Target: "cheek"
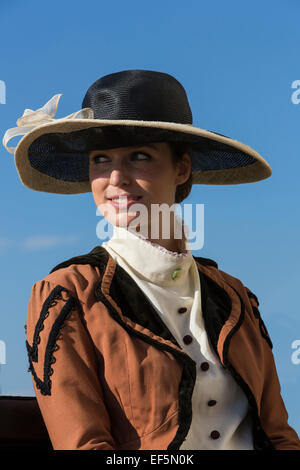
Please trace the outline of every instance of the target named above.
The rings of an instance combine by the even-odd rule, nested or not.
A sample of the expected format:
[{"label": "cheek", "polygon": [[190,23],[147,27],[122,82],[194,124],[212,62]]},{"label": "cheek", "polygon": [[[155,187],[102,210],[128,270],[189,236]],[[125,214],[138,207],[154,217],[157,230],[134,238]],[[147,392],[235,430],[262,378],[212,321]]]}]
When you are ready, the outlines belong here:
[{"label": "cheek", "polygon": [[167,172],[164,168],[158,167],[153,169],[152,169],[146,173],[145,174],[143,179],[142,177],[142,184],[150,190],[153,188],[153,191],[157,191],[162,192],[167,188],[165,187],[170,185],[171,176],[169,172]]},{"label": "cheek", "polygon": [[98,178],[97,180],[96,178],[90,180],[91,184],[91,188],[94,199],[96,204],[98,205],[104,201],[104,185],[102,180]]},{"label": "cheek", "polygon": [[172,180],[173,175],[169,174],[171,173],[164,172],[159,172],[154,175],[154,177],[148,182],[150,191],[153,195],[157,195],[157,197],[162,197],[168,195],[172,192],[173,189]]},{"label": "cheek", "polygon": [[100,177],[101,176],[94,171],[90,170],[90,174],[89,176],[91,185],[95,190],[99,191],[102,189],[100,188],[104,186],[104,179]]}]

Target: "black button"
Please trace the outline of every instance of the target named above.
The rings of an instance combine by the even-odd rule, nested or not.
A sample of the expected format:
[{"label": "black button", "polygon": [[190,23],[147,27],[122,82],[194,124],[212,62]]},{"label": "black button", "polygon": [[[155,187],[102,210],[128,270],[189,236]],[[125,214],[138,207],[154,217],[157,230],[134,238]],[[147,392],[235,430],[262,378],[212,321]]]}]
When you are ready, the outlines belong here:
[{"label": "black button", "polygon": [[207,362],[202,362],[200,366],[203,371],[207,371],[209,368],[209,363]]},{"label": "black button", "polygon": [[187,308],[183,307],[178,309],[178,313],[185,313],[187,310]]},{"label": "black button", "polygon": [[207,404],[208,406],[212,406],[216,405],[217,401],[215,400],[209,400]]},{"label": "black button", "polygon": [[188,335],[185,335],[183,338],[184,343],[186,344],[190,344],[193,340],[192,336]]},{"label": "black button", "polygon": [[220,437],[220,433],[216,430],[212,431],[210,435],[212,439],[218,439]]}]

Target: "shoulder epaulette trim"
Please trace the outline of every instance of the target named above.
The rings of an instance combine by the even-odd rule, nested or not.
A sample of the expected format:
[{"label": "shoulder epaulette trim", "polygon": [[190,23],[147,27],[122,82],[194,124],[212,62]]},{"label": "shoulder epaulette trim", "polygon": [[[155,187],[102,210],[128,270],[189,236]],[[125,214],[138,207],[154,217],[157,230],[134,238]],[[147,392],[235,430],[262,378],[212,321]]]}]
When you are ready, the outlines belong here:
[{"label": "shoulder epaulette trim", "polygon": [[44,375],[42,380],[37,375],[33,363],[38,361],[38,346],[40,343],[40,333],[44,328],[44,321],[49,315],[49,310],[56,304],[58,300],[63,300],[61,295],[63,291],[69,294],[67,289],[59,285],[57,285],[51,292],[43,304],[43,306],[38,320],[35,327],[32,347],[26,339],[26,345],[29,362],[29,367],[28,371],[32,373],[34,379],[37,387],[43,395],[51,395],[51,381],[50,377],[53,373],[52,364],[56,362],[56,358],[52,354],[59,349],[59,347],[56,342],[58,338],[60,331],[63,327],[65,321],[76,305],[76,301],[74,297],[70,296],[62,308],[59,314],[55,320],[50,331],[45,351],[44,366]]}]

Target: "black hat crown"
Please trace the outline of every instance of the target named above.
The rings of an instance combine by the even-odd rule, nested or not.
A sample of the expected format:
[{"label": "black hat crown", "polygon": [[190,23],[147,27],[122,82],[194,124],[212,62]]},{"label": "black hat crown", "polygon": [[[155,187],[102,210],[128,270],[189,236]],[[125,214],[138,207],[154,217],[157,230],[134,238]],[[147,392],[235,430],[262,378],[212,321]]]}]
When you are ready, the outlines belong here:
[{"label": "black hat crown", "polygon": [[169,74],[155,71],[145,70],[126,70],[104,76],[99,79],[90,86],[82,102],[82,108],[90,107],[94,110],[94,119],[161,121],[185,124],[192,124],[192,113],[185,90],[178,80]]}]

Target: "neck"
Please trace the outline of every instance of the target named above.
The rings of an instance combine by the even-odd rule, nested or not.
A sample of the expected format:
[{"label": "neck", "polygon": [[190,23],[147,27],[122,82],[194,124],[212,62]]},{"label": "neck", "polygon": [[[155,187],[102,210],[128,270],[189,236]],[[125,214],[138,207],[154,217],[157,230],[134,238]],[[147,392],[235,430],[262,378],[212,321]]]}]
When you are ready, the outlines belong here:
[{"label": "neck", "polygon": [[184,240],[182,239],[165,239],[157,238],[159,239],[152,238],[148,238],[148,240],[161,246],[167,249],[167,250],[179,253],[186,253],[186,249]]}]

